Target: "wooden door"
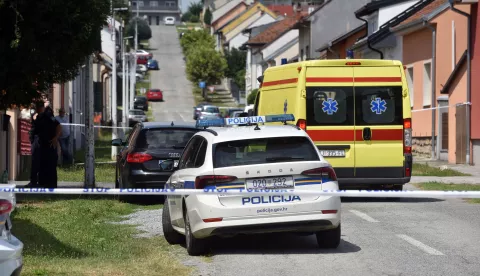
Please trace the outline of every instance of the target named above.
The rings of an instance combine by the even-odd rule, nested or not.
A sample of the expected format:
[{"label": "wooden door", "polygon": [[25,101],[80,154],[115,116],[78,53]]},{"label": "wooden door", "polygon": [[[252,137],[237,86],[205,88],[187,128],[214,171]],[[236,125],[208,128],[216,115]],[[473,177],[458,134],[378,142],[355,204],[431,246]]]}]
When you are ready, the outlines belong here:
[{"label": "wooden door", "polygon": [[467,146],[466,139],[466,111],[467,105],[460,105],[456,107],[456,152],[455,150],[456,156],[456,163],[459,164],[465,164],[466,162],[466,151],[468,144]]}]

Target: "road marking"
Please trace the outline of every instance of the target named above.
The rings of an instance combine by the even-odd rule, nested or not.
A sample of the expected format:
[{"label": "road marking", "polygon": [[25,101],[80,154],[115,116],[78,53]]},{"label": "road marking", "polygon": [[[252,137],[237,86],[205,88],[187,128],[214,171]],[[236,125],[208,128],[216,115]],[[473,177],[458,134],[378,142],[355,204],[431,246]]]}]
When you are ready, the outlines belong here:
[{"label": "road marking", "polygon": [[398,237],[419,248],[427,253],[431,255],[444,255],[443,253],[433,248],[428,246],[417,240],[413,239],[413,238],[406,235],[401,234],[397,234],[397,238]]},{"label": "road marking", "polygon": [[379,222],[379,221],[374,219],[374,218],[371,217],[366,214],[356,210],[349,210],[350,212],[367,221],[372,222]]}]

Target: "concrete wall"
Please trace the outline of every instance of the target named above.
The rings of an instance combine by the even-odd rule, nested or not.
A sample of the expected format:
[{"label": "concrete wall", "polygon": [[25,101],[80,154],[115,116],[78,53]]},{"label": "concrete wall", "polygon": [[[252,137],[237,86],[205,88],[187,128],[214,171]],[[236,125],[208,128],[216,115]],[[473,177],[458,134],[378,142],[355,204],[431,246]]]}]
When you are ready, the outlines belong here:
[{"label": "concrete wall", "polygon": [[[333,51],[327,51],[327,59],[345,59],[346,57],[346,52],[357,40],[359,38],[365,35],[366,33],[366,29],[362,29],[362,30],[355,33],[350,36],[341,42],[334,45],[332,45],[331,50]],[[354,52],[354,58],[359,58],[359,54],[356,52]]]},{"label": "concrete wall", "polygon": [[[298,37],[298,30],[294,29],[289,31],[277,39],[265,48],[262,52],[264,57],[268,57],[271,55],[283,46],[294,39]],[[296,54],[290,57],[290,58],[294,57]]]},{"label": "concrete wall", "polygon": [[282,54],[275,58],[275,63],[277,66],[282,64],[281,63],[282,58],[286,58],[288,60],[298,55],[299,44],[298,42],[294,44],[285,51]]},{"label": "concrete wall", "polygon": [[[480,12],[480,4],[476,4],[472,6],[472,51],[471,68],[472,72],[471,74],[472,78],[471,79],[471,103],[472,101],[471,110],[471,118],[480,118],[480,78],[477,76],[480,76],[480,20],[479,16]],[[471,139],[480,139],[480,123],[471,123]],[[480,164],[480,152],[477,152],[476,157],[474,154],[474,160],[479,161],[475,164]],[[479,145],[480,141],[476,141],[476,146],[478,150]]]}]

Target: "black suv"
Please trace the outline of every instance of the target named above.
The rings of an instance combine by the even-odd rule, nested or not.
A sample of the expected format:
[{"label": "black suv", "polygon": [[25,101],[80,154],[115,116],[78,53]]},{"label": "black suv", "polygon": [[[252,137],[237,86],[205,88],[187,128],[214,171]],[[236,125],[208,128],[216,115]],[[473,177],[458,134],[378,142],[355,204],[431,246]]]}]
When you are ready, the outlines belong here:
[{"label": "black suv", "polygon": [[146,97],[144,96],[135,96],[134,99],[134,109],[140,109],[146,111],[148,111],[148,102]]},{"label": "black suv", "polygon": [[[126,142],[119,139],[112,140],[112,145],[121,147],[116,159],[116,167],[115,188],[163,188],[173,171],[173,167],[170,161],[165,163],[165,160],[175,160],[177,163],[185,146],[192,136],[201,129],[193,123],[180,123],[151,122],[136,124],[131,131]],[[139,197],[131,196],[120,196],[121,200],[129,201],[143,197],[143,195]]]}]

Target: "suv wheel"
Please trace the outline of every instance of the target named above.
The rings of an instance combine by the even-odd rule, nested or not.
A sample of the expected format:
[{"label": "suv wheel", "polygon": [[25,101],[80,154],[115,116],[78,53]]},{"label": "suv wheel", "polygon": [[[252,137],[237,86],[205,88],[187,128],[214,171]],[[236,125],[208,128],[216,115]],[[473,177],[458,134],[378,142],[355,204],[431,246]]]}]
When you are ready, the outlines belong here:
[{"label": "suv wheel", "polygon": [[317,232],[316,234],[318,246],[323,249],[334,249],[338,247],[340,243],[341,237],[341,224],[339,224],[337,228]]},{"label": "suv wheel", "polygon": [[206,251],[206,243],[207,243],[206,239],[198,239],[194,237],[191,231],[191,227],[189,219],[188,212],[185,212],[185,233],[186,245],[187,251],[190,256],[196,256],[204,254]]},{"label": "suv wheel", "polygon": [[164,236],[166,240],[169,244],[178,244],[183,242],[184,236],[179,233],[173,229],[170,216],[169,209],[168,199],[165,199],[165,201],[162,212],[162,225]]}]

